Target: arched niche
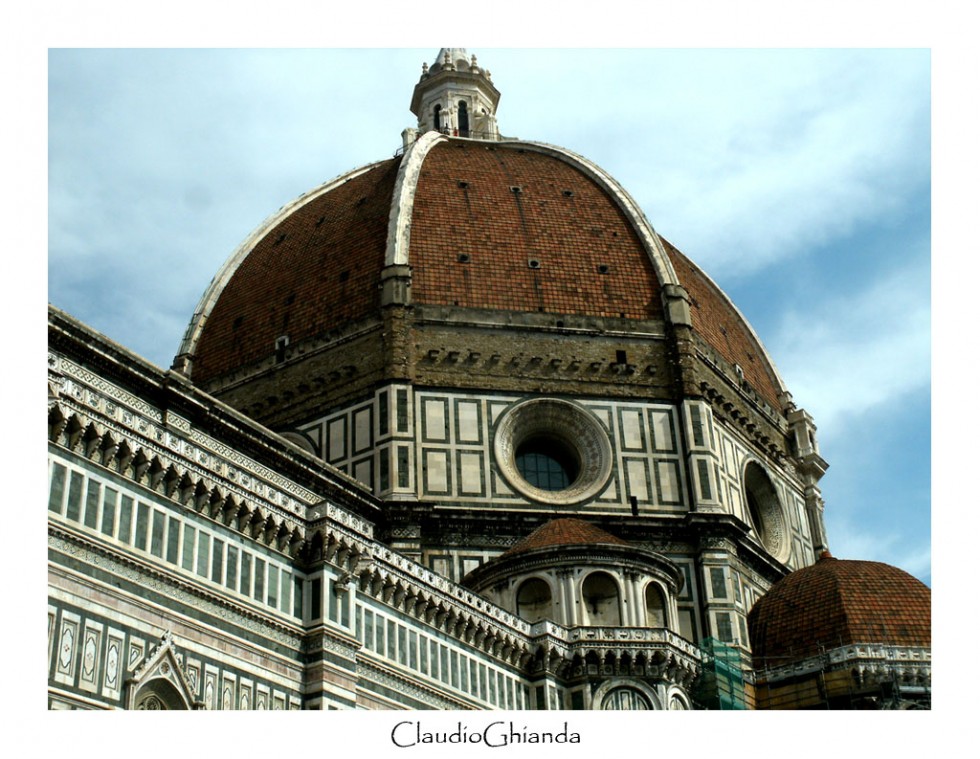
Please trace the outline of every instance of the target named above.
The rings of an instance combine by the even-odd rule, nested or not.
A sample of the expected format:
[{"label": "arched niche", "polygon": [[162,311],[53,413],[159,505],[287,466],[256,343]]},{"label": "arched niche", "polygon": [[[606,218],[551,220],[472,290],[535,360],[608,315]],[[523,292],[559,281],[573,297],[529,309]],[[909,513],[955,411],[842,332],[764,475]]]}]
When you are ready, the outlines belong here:
[{"label": "arched niche", "polygon": [[782,508],[776,489],[764,468],[758,462],[750,461],[745,468],[743,478],[746,510],[754,532],[761,545],[779,561],[785,561],[790,554]]},{"label": "arched niche", "polygon": [[668,613],[666,597],[661,588],[656,582],[651,581],[647,584],[644,595],[645,615],[645,623],[647,627],[658,628],[668,628]]},{"label": "arched niche", "polygon": [[584,609],[584,623],[596,626],[622,626],[622,617],[619,586],[614,577],[605,571],[593,571],[583,580],[581,588],[581,598]]},{"label": "arched niche", "polygon": [[553,597],[550,585],[544,580],[540,578],[530,578],[520,584],[516,596],[517,615],[532,623],[545,619],[553,619]]}]

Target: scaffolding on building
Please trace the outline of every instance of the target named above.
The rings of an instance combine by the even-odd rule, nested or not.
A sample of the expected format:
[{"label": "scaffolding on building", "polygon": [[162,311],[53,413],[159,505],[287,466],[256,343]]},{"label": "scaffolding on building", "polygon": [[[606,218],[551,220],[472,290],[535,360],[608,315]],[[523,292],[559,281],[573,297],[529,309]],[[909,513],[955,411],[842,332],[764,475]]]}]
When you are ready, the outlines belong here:
[{"label": "scaffolding on building", "polygon": [[712,710],[743,710],[751,708],[743,663],[743,653],[736,647],[711,637],[701,640],[699,645],[702,655],[702,669],[693,691],[693,699],[698,708]]},{"label": "scaffolding on building", "polygon": [[[861,673],[860,661],[856,659],[845,664],[833,661],[831,652],[821,646],[821,653],[803,660],[799,655],[789,654],[778,657],[762,657],[757,663],[757,682],[754,693],[757,709],[798,710],[931,709],[931,686],[928,675],[918,674],[911,662],[905,662],[905,666],[888,666],[872,668],[866,676]],[[844,641],[839,641],[838,651],[844,647]]]}]

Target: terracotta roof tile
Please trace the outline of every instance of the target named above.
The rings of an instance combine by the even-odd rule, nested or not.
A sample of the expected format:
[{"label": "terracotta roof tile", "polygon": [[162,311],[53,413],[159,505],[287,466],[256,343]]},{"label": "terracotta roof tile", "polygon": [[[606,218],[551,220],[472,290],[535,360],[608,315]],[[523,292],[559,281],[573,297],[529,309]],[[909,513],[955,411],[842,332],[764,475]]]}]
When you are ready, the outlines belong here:
[{"label": "terracotta roof tile", "polygon": [[775,409],[781,409],[777,384],[768,367],[768,363],[760,353],[753,338],[741,316],[732,308],[716,287],[695,264],[665,239],[661,238],[679,280],[692,299],[691,308],[692,328],[702,337],[729,363],[738,365],[742,368],[746,381]]},{"label": "terracotta roof tile", "polygon": [[[409,251],[413,299],[416,303],[498,310],[637,319],[662,319],[661,286],[639,236],[609,194],[576,166],[528,147],[451,139],[433,146],[422,164],[414,198]],[[382,162],[307,203],[270,228],[240,264],[210,312],[195,351],[193,377],[200,383],[273,355],[277,338],[287,334],[292,345],[380,311],[379,279],[384,260],[393,189],[401,159]],[[727,361],[740,364],[749,382],[775,409],[779,407],[777,386],[742,319],[698,268],[671,245],[664,242],[679,278],[692,297],[692,325]]]},{"label": "terracotta roof tile", "polygon": [[307,203],[269,230],[242,262],[222,292],[209,317],[195,354],[194,379],[198,383],[272,355],[277,337],[288,334],[291,343],[322,334],[349,321],[371,315],[380,309],[379,281],[386,249],[388,218],[399,159],[393,159],[376,166]]},{"label": "terracotta roof tile", "polygon": [[585,545],[608,544],[628,546],[628,542],[614,536],[602,529],[582,520],[573,518],[560,518],[545,523],[521,541],[502,554],[501,558],[538,549],[566,545]]},{"label": "terracotta roof tile", "polygon": [[842,560],[826,557],[811,566],[793,572],[778,582],[752,608],[748,619],[753,652],[759,663],[777,664],[807,657],[828,649],[851,644],[868,643],[928,648],[931,644],[931,591],[926,585],[900,569],[878,562]]},{"label": "terracotta roof tile", "polygon": [[[413,275],[413,298],[419,303],[515,311],[646,319],[663,318],[659,282],[642,244],[626,217],[603,189],[576,168],[556,158],[521,147],[458,141],[436,144],[424,162],[415,196],[410,252]],[[529,267],[529,260],[538,261],[538,268]],[[469,258],[465,264],[459,261],[461,253]]]}]

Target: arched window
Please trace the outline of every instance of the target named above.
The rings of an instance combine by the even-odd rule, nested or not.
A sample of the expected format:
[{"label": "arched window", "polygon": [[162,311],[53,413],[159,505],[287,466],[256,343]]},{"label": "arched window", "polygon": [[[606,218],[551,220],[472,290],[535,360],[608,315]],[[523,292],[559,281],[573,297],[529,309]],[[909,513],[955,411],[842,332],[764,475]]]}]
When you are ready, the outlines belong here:
[{"label": "arched window", "polygon": [[441,132],[442,130],[441,109],[442,111],[441,105],[436,104],[433,110],[433,127],[435,131]]},{"label": "arched window", "polygon": [[628,687],[618,687],[608,692],[602,700],[601,709],[606,710],[651,710],[652,707],[648,699],[639,690]]},{"label": "arched window", "polygon": [[469,137],[469,119],[466,101],[460,101],[459,104],[458,116],[459,130],[459,135],[463,137]]},{"label": "arched window", "polygon": [[140,687],[134,699],[134,710],[185,710],[189,708],[187,703],[175,686],[163,678],[157,678],[150,680]]},{"label": "arched window", "polygon": [[587,624],[596,625],[620,626],[622,622],[619,589],[613,577],[605,572],[593,572],[584,581],[582,587],[582,600],[585,608],[584,619]]},{"label": "arched window", "polygon": [[522,583],[517,594],[517,615],[531,623],[552,618],[552,594],[549,585],[543,580],[539,578],[532,578]]},{"label": "arched window", "polygon": [[667,622],[666,603],[663,593],[659,587],[655,582],[650,582],[647,586],[645,591],[646,623],[647,627],[662,628],[667,627]]},{"label": "arched window", "polygon": [[764,548],[781,561],[787,559],[789,543],[785,538],[781,506],[776,490],[765,470],[757,462],[750,462],[746,467],[744,474],[744,494],[747,515],[757,538]]}]

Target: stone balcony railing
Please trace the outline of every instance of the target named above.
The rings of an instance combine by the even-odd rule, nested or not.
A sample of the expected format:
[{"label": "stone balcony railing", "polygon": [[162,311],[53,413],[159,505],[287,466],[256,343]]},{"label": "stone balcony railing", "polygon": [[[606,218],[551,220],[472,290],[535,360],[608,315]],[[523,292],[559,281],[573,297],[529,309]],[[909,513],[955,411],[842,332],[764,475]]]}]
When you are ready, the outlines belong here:
[{"label": "stone balcony railing", "polygon": [[702,656],[698,647],[671,630],[663,628],[591,626],[578,626],[567,628],[549,621],[541,621],[531,627],[532,646],[540,651],[541,666],[556,671],[565,669],[568,675],[618,675],[661,678],[684,685],[689,685],[701,670]]}]

